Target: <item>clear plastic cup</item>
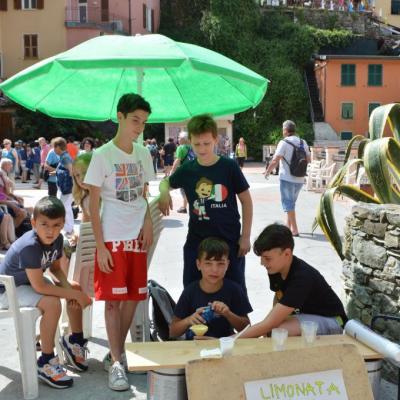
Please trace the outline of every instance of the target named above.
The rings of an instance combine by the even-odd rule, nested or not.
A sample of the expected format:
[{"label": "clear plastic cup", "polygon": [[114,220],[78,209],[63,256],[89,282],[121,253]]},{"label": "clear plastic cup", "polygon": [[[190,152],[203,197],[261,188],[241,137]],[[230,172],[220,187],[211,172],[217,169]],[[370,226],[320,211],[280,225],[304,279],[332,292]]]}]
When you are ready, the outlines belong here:
[{"label": "clear plastic cup", "polygon": [[221,337],[219,340],[220,344],[220,348],[222,355],[231,355],[233,351],[234,343],[234,338],[232,337]]},{"label": "clear plastic cup", "polygon": [[285,348],[285,344],[288,336],[288,332],[286,329],[282,328],[276,328],[272,329],[271,334],[273,349],[275,351],[283,351]]},{"label": "clear plastic cup", "polygon": [[303,342],[305,346],[311,346],[313,345],[315,341],[318,328],[318,323],[313,321],[305,321],[301,322],[301,329],[303,340]]}]

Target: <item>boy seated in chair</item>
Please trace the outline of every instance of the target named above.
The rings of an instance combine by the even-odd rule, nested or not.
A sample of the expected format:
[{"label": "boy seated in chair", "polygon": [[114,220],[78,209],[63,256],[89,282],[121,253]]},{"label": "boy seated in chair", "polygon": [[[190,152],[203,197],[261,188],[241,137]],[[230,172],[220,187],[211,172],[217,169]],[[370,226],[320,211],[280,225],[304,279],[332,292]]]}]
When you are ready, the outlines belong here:
[{"label": "boy seated in chair", "polygon": [[[60,266],[63,248],[63,237],[60,233],[64,225],[65,219],[65,209],[61,201],[54,197],[50,196],[40,199],[34,209],[32,221],[33,230],[27,232],[11,245],[3,262],[0,266],[0,274],[14,276],[17,296],[20,307],[38,307],[43,315],[40,322],[40,333],[42,354],[37,361],[38,375],[40,380],[55,388],[61,389],[70,387],[73,383],[72,377],[66,375],[66,371],[60,363],[58,358],[54,353],[55,337],[61,312],[61,298],[67,299],[67,309],[72,333],[61,338],[61,345],[67,359],[73,368],[82,372],[88,369],[86,358],[86,346],[87,340],[83,338],[82,325],[82,310],[91,303],[91,299],[81,291],[77,283],[68,281]],[[0,308],[8,308],[7,294],[3,285],[0,285]],[[44,275],[46,269],[50,271],[52,280]]]},{"label": "boy seated in chair", "polygon": [[269,335],[273,328],[283,328],[288,330],[289,336],[301,336],[301,321],[314,321],[318,323],[318,335],[340,334],[347,320],[343,306],[340,300],[321,274],[314,268],[299,258],[293,255],[294,243],[293,236],[289,228],[280,224],[273,224],[266,227],[256,240],[254,244],[254,253],[261,257],[261,263],[267,271],[270,283],[270,289],[275,292],[274,306],[262,321],[249,328],[241,337],[252,338]]},{"label": "boy seated in chair", "polygon": [[[216,238],[206,238],[200,244],[198,250],[198,256],[196,261],[197,267],[203,277],[198,281],[194,281],[185,288],[179,299],[174,312],[174,316],[170,326],[170,337],[178,337],[185,333],[192,325],[203,324],[208,324],[207,336],[216,337],[225,337],[243,329],[250,323],[247,315],[252,309],[247,297],[240,286],[235,282],[224,278],[229,265],[229,247],[223,240]],[[208,306],[207,317],[204,312]]]}]

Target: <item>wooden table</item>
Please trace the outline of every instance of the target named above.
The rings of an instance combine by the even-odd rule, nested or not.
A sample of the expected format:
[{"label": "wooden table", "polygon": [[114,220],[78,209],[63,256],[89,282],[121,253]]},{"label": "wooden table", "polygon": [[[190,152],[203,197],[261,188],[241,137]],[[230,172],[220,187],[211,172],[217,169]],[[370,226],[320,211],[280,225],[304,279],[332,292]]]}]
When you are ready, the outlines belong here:
[{"label": "wooden table", "polygon": [[[199,340],[195,341],[148,342],[140,343],[126,343],[126,350],[129,371],[144,371],[162,369],[177,369],[184,368],[189,361],[200,359],[200,350],[206,348],[211,349],[219,346],[218,340]],[[351,337],[346,335],[328,335],[326,336],[318,336],[314,346],[324,346],[336,344],[354,344],[362,356],[365,360],[382,359],[381,355],[365,345]],[[256,339],[238,339],[235,344],[233,355],[243,355],[250,354],[267,353],[272,351],[272,340],[269,338],[260,338]],[[303,342],[301,337],[289,337],[286,343],[286,350],[304,348]]]}]

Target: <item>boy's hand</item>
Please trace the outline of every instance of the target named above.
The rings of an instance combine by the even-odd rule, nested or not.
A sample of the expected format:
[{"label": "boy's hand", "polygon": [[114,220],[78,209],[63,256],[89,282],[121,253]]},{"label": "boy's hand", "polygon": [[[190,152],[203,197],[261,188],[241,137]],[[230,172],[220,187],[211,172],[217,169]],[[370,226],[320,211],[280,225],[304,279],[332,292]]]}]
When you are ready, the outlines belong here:
[{"label": "boy's hand", "polygon": [[139,242],[141,245],[141,249],[145,251],[148,251],[153,242],[153,227],[152,223],[151,218],[145,218],[142,229],[141,230],[138,238]]},{"label": "boy's hand", "polygon": [[194,313],[190,316],[186,318],[188,324],[190,324],[190,326],[200,324],[206,324],[206,323],[205,319],[201,315],[205,308],[206,307],[201,307],[197,309],[195,313]]},{"label": "boy's hand", "polygon": [[160,195],[160,197],[158,202],[158,206],[163,215],[168,216],[169,214],[169,210],[171,210],[173,209],[173,205],[171,195],[170,197],[169,191],[168,193]]},{"label": "boy's hand", "polygon": [[92,299],[86,294],[82,292],[78,292],[79,294],[76,300],[79,304],[81,306],[82,310],[88,306],[92,304]]},{"label": "boy's hand", "polygon": [[226,316],[230,311],[229,307],[224,303],[220,301],[214,301],[211,305],[212,309],[218,314],[224,316]]},{"label": "boy's hand", "polygon": [[97,259],[99,267],[100,270],[105,273],[111,273],[113,270],[113,266],[114,266],[111,254],[110,253],[107,248],[103,245],[102,247],[98,247],[97,250]]},{"label": "boy's hand", "polygon": [[239,240],[239,244],[238,257],[242,257],[246,255],[250,250],[251,249],[251,245],[250,238],[248,237],[241,236]]}]

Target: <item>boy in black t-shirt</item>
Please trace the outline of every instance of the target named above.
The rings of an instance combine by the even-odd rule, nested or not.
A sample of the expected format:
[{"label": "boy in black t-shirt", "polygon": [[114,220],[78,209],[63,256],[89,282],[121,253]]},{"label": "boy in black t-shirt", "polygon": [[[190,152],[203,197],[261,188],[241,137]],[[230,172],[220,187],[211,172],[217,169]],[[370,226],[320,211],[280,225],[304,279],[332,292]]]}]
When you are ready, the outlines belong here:
[{"label": "boy in black t-shirt", "polygon": [[[189,226],[187,238],[184,247],[184,271],[183,282],[185,287],[192,282],[200,279],[201,275],[196,267],[197,249],[200,242],[207,237],[218,237],[226,241],[230,249],[229,256],[230,265],[226,277],[238,283],[246,293],[245,276],[245,261],[244,257],[250,250],[250,238],[252,219],[252,202],[249,190],[249,186],[241,170],[235,161],[215,154],[214,149],[218,140],[217,123],[208,115],[201,115],[192,118],[189,122],[188,127],[189,139],[197,158],[182,165],[171,176],[160,183],[160,195],[159,206],[164,215],[168,215],[173,206],[169,192],[170,188],[183,188],[189,202]],[[240,215],[238,211],[237,196],[242,206],[242,227],[240,221]]]},{"label": "boy in black t-shirt", "polygon": [[[83,372],[89,368],[86,360],[87,340],[83,338],[82,326],[82,310],[91,303],[91,299],[81,291],[77,283],[68,281],[60,266],[63,249],[63,237],[60,233],[65,221],[65,210],[61,201],[53,196],[41,198],[35,206],[32,221],[33,230],[27,232],[11,245],[0,268],[0,274],[14,276],[18,301],[21,307],[38,307],[42,314],[40,325],[40,333],[42,354],[37,361],[39,379],[51,386],[60,389],[72,386],[73,379],[66,375],[66,371],[60,363],[58,358],[54,353],[54,340],[58,322],[61,312],[61,298],[67,299],[67,309],[72,333],[61,338],[61,345],[70,364],[77,370]],[[0,308],[8,308],[7,294],[4,287],[0,284]],[[48,268],[55,284],[43,274]]]},{"label": "boy in black t-shirt", "polygon": [[261,257],[261,264],[266,268],[270,281],[270,289],[275,292],[274,307],[264,319],[247,330],[242,337],[250,338],[268,335],[273,328],[284,328],[288,330],[289,336],[297,336],[301,335],[300,323],[304,321],[314,321],[318,323],[318,329],[317,334],[321,335],[336,334],[342,333],[342,329],[347,319],[342,303],[338,297],[319,272],[304,261],[293,255],[294,241],[290,229],[280,224],[273,224],[266,227],[254,243],[254,253]]},{"label": "boy in black t-shirt", "polygon": [[237,283],[224,278],[229,264],[229,248],[225,242],[216,238],[207,238],[201,242],[198,250],[197,267],[202,276],[201,280],[193,282],[185,288],[179,299],[174,311],[174,316],[170,326],[170,337],[179,337],[193,325],[207,323],[206,318],[202,314],[207,306],[211,306],[214,316],[208,323],[207,336],[219,338],[232,335],[235,331],[241,331],[249,322],[248,314],[252,309],[246,295]]}]

